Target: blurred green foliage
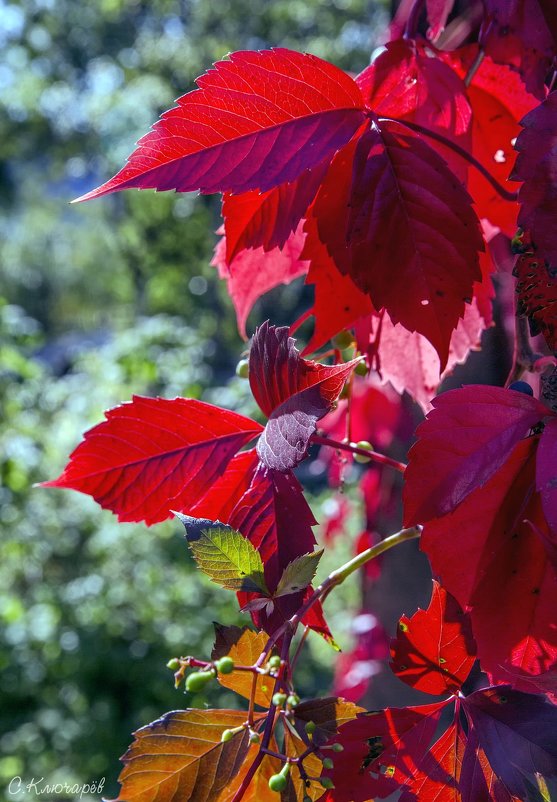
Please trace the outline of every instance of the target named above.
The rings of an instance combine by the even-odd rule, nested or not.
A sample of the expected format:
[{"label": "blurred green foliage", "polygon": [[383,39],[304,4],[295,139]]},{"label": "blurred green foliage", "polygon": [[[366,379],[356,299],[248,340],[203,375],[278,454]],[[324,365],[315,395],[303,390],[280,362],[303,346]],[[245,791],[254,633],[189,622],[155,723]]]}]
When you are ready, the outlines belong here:
[{"label": "blurred green foliage", "polygon": [[[214,5],[201,0],[97,0],[88,4],[67,0],[0,1],[0,310],[0,525],[3,533],[0,567],[0,788],[16,775],[82,783],[107,776],[106,796],[116,796],[118,761],[134,729],[173,708],[224,702],[227,695],[215,688],[201,698],[188,699],[173,689],[167,658],[182,653],[209,654],[212,640],[212,619],[237,624],[240,616],[230,594],[200,580],[173,523],[152,528],[120,524],[85,496],[33,488],[32,484],[57,475],[82,432],[100,419],[103,411],[133,394],[190,395],[253,413],[246,382],[231,377],[243,346],[237,335],[231,304],[209,263],[219,221],[218,199],[185,195],[128,192],[78,207],[67,202],[105,179],[119,168],[137,140],[174,98],[193,87],[193,78],[230,50],[278,45],[310,51],[355,72],[365,66],[386,17],[385,4],[368,0],[255,0],[227,0]],[[323,659],[326,647],[319,642],[300,679],[307,692],[328,686],[332,659]],[[271,310],[275,323],[294,319],[299,286],[258,305],[255,321]],[[333,622],[342,627],[346,596],[330,609]]]}]

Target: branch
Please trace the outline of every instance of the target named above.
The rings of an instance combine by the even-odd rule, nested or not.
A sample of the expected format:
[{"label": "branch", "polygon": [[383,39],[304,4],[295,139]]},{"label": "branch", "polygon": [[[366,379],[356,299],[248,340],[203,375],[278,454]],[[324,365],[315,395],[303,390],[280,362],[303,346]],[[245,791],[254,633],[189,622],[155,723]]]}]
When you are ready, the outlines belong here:
[{"label": "branch", "polygon": [[325,436],[313,435],[310,440],[316,444],[329,446],[333,448],[342,450],[361,455],[369,458],[369,460],[383,465],[387,465],[403,473],[406,468],[406,464],[396,460],[378,452],[359,448],[349,443],[337,441]]},{"label": "branch", "polygon": [[478,170],[504,200],[515,202],[518,196],[518,192],[511,192],[501,185],[478,160],[464,149],[444,136],[420,125],[409,121],[386,117],[381,117],[378,121],[396,122],[414,131],[441,143],[452,150]]}]

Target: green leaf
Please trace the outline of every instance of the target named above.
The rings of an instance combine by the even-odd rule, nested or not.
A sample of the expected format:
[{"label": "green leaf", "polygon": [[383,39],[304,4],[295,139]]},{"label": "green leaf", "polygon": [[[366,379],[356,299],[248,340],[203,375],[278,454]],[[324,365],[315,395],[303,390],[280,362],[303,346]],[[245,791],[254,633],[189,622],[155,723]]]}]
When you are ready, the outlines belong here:
[{"label": "green leaf", "polygon": [[277,597],[287,595],[304,589],[312,582],[320,559],[323,553],[323,548],[312,553],[305,554],[298,557],[286,566],[280,579],[274,596]]},{"label": "green leaf", "polygon": [[239,532],[224,524],[206,519],[198,519],[175,512],[174,513],[184,524],[189,545],[199,567],[211,580],[222,587],[236,591],[245,591],[269,594],[264,577],[264,569],[260,554],[248,540]]}]

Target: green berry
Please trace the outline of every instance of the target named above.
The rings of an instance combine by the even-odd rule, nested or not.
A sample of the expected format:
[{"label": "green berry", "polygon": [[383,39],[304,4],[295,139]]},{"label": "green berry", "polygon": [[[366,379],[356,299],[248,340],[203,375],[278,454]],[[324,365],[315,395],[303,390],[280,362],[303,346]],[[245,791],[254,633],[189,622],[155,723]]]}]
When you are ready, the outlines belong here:
[{"label": "green berry", "polygon": [[270,669],[276,670],[280,668],[281,664],[281,659],[278,655],[274,655],[269,659],[268,664]]},{"label": "green berry", "polygon": [[339,350],[343,350],[349,347],[352,343],[354,338],[352,333],[348,331],[344,330],[335,335],[331,340],[332,344],[335,348]]},{"label": "green berry", "polygon": [[342,744],[338,743],[334,743],[331,747],[332,751],[333,751],[338,753],[344,751],[344,748]]},{"label": "green berry", "polygon": [[268,783],[269,789],[275,792],[280,793],[286,789],[288,781],[286,776],[282,774],[275,774],[270,777]]},{"label": "green berry", "polygon": [[[362,440],[352,444],[356,448],[369,451],[373,451],[373,447],[369,441]],[[354,456],[354,460],[359,463],[364,464],[370,462],[371,458],[361,454],[355,453]]]},{"label": "green berry", "polygon": [[335,787],[333,782],[330,778],[326,777],[319,777],[319,782],[323,788],[328,789],[326,790],[333,789]]},{"label": "green berry", "polygon": [[364,361],[360,361],[356,366],[354,370],[355,374],[359,376],[366,376],[368,373],[368,367],[366,362]]},{"label": "green berry", "polygon": [[216,661],[215,665],[217,669],[220,674],[229,674],[234,671],[235,665],[233,659],[228,656],[225,656]]},{"label": "green berry", "polygon": [[237,363],[235,371],[237,376],[246,380],[249,376],[249,363],[247,359],[242,359]]},{"label": "green berry", "polygon": [[259,744],[261,740],[260,735],[256,732],[252,732],[249,738],[249,742],[252,744]]},{"label": "green berry", "polygon": [[186,691],[194,693],[201,691],[205,686],[214,676],[212,672],[194,672],[187,677],[185,685]]},{"label": "green berry", "polygon": [[305,725],[305,730],[308,735],[310,735],[314,733],[316,729],[316,725],[314,721],[308,721]]},{"label": "green berry", "polygon": [[225,743],[231,741],[236,733],[231,729],[227,729],[222,732],[221,737],[221,742]]},{"label": "green berry", "polygon": [[175,671],[179,669],[181,665],[181,661],[177,658],[171,658],[166,665],[167,668],[172,670]]},{"label": "green berry", "polygon": [[288,706],[293,707],[297,706],[299,704],[300,700],[299,696],[296,694],[292,694],[287,697],[286,702]]},{"label": "green berry", "polygon": [[275,706],[279,707],[283,706],[287,699],[287,695],[283,693],[275,693],[272,698],[272,702]]},{"label": "green berry", "polygon": [[322,762],[325,769],[332,769],[334,766],[333,760],[330,758],[324,758]]}]

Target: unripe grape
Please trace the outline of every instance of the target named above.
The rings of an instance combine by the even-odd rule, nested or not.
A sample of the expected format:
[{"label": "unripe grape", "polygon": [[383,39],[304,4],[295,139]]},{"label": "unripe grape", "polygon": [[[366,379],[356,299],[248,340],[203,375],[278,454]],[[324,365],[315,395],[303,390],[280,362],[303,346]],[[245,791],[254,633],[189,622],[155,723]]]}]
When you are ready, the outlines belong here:
[{"label": "unripe grape", "polygon": [[224,674],[229,674],[234,671],[235,665],[233,659],[228,656],[225,656],[216,661],[215,665],[219,673]]},{"label": "unripe grape", "polygon": [[335,766],[332,759],[327,757],[328,758],[324,758],[322,762],[325,769],[331,769]]},{"label": "unripe grape", "polygon": [[275,693],[272,698],[272,704],[278,707],[284,706],[283,705],[287,699],[287,695],[283,693]]},{"label": "unripe grape", "polygon": [[241,378],[247,379],[249,376],[249,363],[247,359],[242,359],[237,363],[235,371],[237,376]]},{"label": "unripe grape", "polygon": [[[373,451],[373,447],[369,441],[362,440],[355,443],[351,444],[352,446],[362,450]],[[361,454],[356,453],[353,455],[355,461],[359,463],[364,464],[370,462],[372,458]]]},{"label": "unripe grape", "polygon": [[288,781],[286,776],[280,774],[276,774],[269,777],[268,785],[271,790],[275,792],[280,793],[286,789]]},{"label": "unripe grape", "polygon": [[508,389],[523,393],[533,397],[533,389],[527,382],[523,381],[515,381],[509,385]]},{"label": "unripe grape", "polygon": [[300,700],[299,696],[296,694],[292,694],[287,697],[286,702],[288,706],[293,707],[297,706],[299,704]]},{"label": "unripe grape", "polygon": [[366,362],[364,361],[360,361],[356,366],[354,370],[355,374],[359,376],[366,376],[368,373],[368,367]]},{"label": "unripe grape", "polygon": [[330,778],[326,777],[319,777],[319,782],[323,788],[328,789],[326,790],[334,789],[334,786],[335,787],[333,782]]},{"label": "unripe grape", "polygon": [[332,751],[333,751],[338,753],[344,751],[344,748],[342,744],[338,743],[334,743],[331,747]]},{"label": "unripe grape", "polygon": [[269,659],[268,664],[270,669],[272,669],[276,670],[280,668],[281,664],[281,659],[278,655],[274,655]]},{"label": "unripe grape", "polygon": [[349,347],[352,343],[354,338],[352,333],[345,330],[338,333],[331,338],[332,346],[339,350],[343,350]]},{"label": "unripe grape", "polygon": [[201,691],[209,681],[213,678],[213,674],[210,672],[194,672],[187,677],[185,685],[186,691],[194,693]]},{"label": "unripe grape", "polygon": [[252,744],[259,744],[261,740],[260,735],[256,732],[252,732],[249,738],[249,742]]},{"label": "unripe grape", "polygon": [[225,743],[231,741],[236,733],[231,729],[227,729],[222,732],[221,737],[221,742]]},{"label": "unripe grape", "polygon": [[166,665],[166,667],[174,671],[178,670],[180,668],[181,664],[179,659],[177,658],[171,658]]},{"label": "unripe grape", "polygon": [[305,725],[305,730],[308,735],[310,735],[314,733],[316,729],[316,725],[314,721],[308,721]]}]

